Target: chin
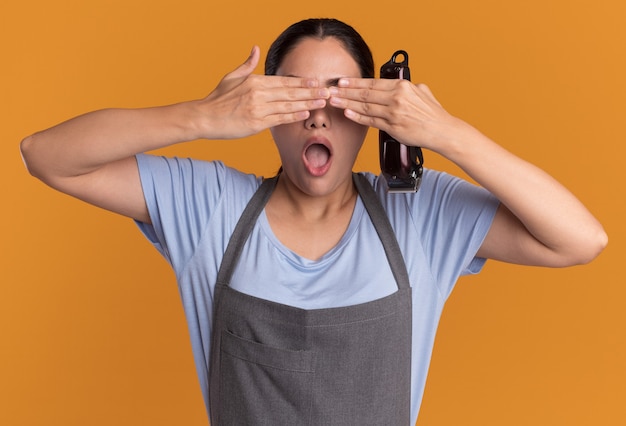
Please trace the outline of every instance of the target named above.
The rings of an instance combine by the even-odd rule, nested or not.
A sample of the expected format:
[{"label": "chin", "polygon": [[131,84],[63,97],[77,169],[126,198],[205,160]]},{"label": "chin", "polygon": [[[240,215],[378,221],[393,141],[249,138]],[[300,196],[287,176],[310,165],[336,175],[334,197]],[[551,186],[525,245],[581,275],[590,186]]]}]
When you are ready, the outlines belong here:
[{"label": "chin", "polygon": [[314,176],[305,172],[302,174],[295,180],[290,177],[288,177],[292,185],[293,185],[299,189],[299,191],[311,197],[323,197],[331,195],[341,188],[348,179],[351,183],[351,172],[344,177],[332,172],[330,169],[328,172],[321,176]]}]

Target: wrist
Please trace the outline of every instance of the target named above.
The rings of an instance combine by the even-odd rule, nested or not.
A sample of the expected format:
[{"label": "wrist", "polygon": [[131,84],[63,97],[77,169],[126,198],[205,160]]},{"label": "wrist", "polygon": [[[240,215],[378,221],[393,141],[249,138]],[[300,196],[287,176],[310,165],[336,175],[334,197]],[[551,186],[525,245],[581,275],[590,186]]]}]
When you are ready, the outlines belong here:
[{"label": "wrist", "polygon": [[194,100],[181,103],[173,106],[179,110],[173,115],[177,117],[178,124],[185,135],[186,142],[200,139],[212,139],[211,130],[212,126],[209,122],[209,114],[206,113],[206,108],[201,100]]},{"label": "wrist", "polygon": [[452,116],[451,119],[443,124],[439,123],[437,128],[430,132],[430,137],[422,147],[434,152],[453,162],[467,154],[474,140],[478,138],[480,134],[477,130],[465,122]]}]

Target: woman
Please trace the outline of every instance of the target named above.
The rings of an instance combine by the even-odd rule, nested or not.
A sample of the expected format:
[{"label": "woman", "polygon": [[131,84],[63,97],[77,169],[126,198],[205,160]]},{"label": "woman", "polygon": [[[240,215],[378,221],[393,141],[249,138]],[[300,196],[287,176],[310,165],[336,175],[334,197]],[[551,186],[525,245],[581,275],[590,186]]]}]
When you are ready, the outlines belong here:
[{"label": "woman", "polygon": [[[112,109],[92,112],[26,138],[20,146],[29,171],[54,188],[101,207],[133,218],[175,269],[191,335],[197,369],[212,424],[414,424],[418,414],[437,324],[444,303],[461,273],[478,273],[487,258],[513,263],[559,267],[590,262],[608,242],[601,225],[572,194],[544,172],[509,153],[468,124],[446,112],[425,85],[399,80],[375,80],[372,56],[366,44],[350,26],[332,19],[313,19],[293,24],[275,41],[267,55],[265,76],[253,75],[261,53],[256,46],[242,65],[228,74],[207,98],[163,107],[131,110]],[[352,168],[369,126],[384,130],[401,142],[437,152],[457,164],[482,187],[436,171],[425,170],[421,189],[415,194],[388,194],[384,178],[370,174],[352,174]],[[235,139],[270,128],[283,165],[279,177],[265,180],[230,169],[221,163],[156,157],[140,153],[186,141],[201,139]]]}]

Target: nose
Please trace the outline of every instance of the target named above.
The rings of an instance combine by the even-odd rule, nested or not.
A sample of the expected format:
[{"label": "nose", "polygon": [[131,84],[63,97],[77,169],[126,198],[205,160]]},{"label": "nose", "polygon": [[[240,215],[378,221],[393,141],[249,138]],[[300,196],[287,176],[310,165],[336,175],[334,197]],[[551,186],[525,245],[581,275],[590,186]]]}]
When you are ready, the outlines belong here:
[{"label": "nose", "polygon": [[329,106],[325,107],[320,109],[312,110],[311,109],[309,119],[305,120],[304,124],[307,129],[311,129],[330,128],[331,122],[330,115],[328,110]]}]

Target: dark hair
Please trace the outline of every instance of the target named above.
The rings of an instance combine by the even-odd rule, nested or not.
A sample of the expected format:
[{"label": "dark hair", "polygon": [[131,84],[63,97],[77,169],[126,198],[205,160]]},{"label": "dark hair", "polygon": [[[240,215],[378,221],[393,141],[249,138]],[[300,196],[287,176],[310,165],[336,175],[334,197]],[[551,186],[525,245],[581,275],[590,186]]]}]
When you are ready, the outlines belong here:
[{"label": "dark hair", "polygon": [[291,25],[273,42],[266,57],[265,70],[265,75],[275,75],[285,56],[292,51],[299,42],[306,38],[317,38],[321,40],[327,37],[334,37],[340,41],[356,62],[361,72],[361,78],[374,78],[374,63],[370,49],[358,32],[351,26],[335,19],[325,18],[317,18],[304,20]]}]

